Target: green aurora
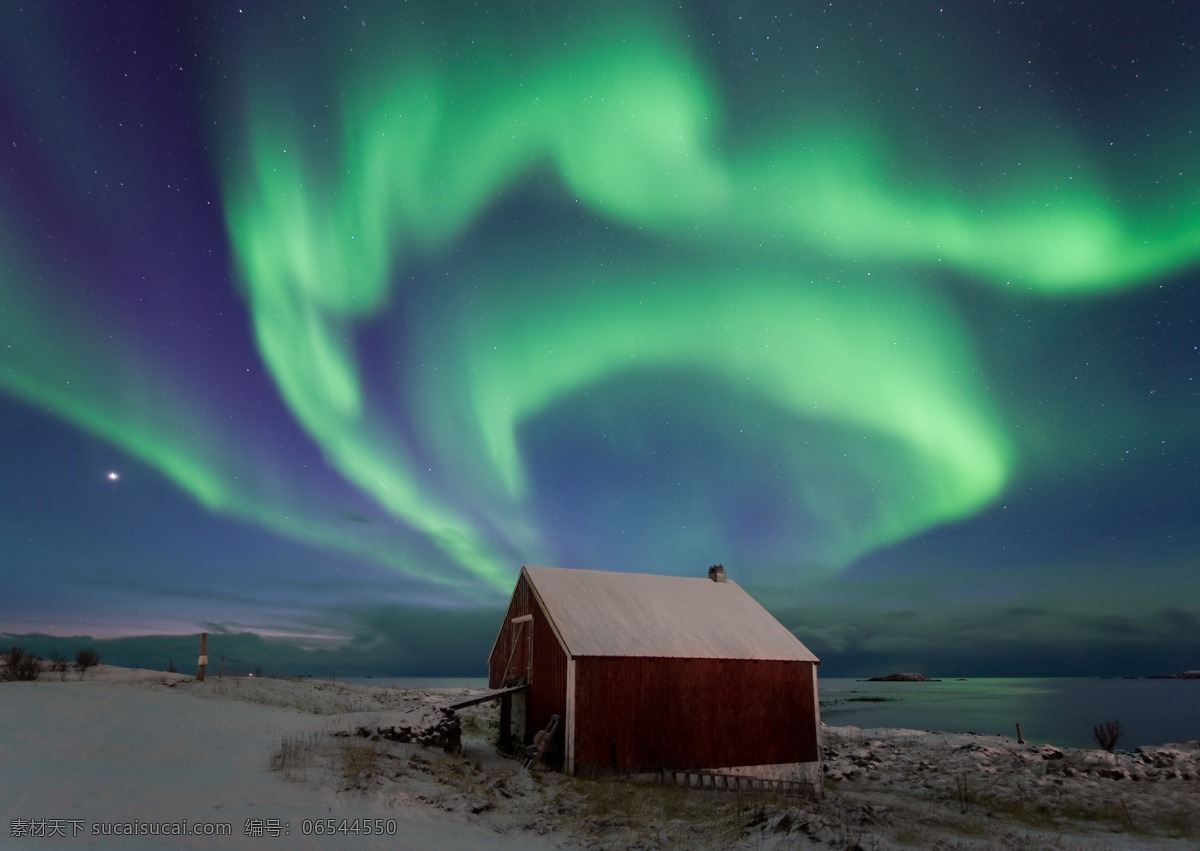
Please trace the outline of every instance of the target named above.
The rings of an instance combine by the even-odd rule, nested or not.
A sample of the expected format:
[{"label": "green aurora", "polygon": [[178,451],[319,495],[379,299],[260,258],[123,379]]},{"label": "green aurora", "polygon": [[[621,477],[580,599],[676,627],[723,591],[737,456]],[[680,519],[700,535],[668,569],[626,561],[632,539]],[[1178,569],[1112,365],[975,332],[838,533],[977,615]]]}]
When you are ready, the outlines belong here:
[{"label": "green aurora", "polygon": [[[1119,161],[1067,124],[1007,58],[960,76],[989,82],[988,118],[962,119],[982,84],[941,76],[942,121],[900,120],[903,74],[892,80],[873,66],[869,46],[844,44],[835,66],[815,56],[816,18],[771,30],[795,52],[766,55],[757,70],[730,63],[751,38],[729,12],[715,12],[728,40],[717,45],[693,14],[645,3],[462,17],[442,4],[409,3],[399,12],[388,5],[228,38],[231,70],[204,105],[222,214],[255,348],[290,416],[334,474],[399,530],[374,536],[334,523],[342,498],[284,473],[246,469],[261,447],[242,421],[205,408],[165,366],[108,345],[98,329],[120,321],[121,307],[100,308],[93,323],[83,302],[40,296],[32,285],[47,261],[7,204],[0,323],[9,341],[0,387],[145,460],[208,509],[297,540],[366,558],[462,597],[495,600],[507,592],[520,563],[561,559],[539,490],[538,423],[600,389],[653,407],[654,383],[700,387],[688,411],[733,405],[779,426],[738,455],[747,469],[696,474],[685,502],[707,550],[738,557],[739,540],[714,533],[729,502],[696,494],[730,487],[733,501],[768,474],[779,477],[791,524],[754,551],[764,564],[787,564],[798,582],[838,571],[865,554],[988,509],[1030,468],[1033,451],[998,397],[956,292],[982,289],[1015,303],[1081,301],[1150,285],[1193,264],[1200,253],[1200,222],[1185,130],[1163,119],[1154,130],[1166,140],[1157,178],[1132,187],[1114,179]],[[908,70],[958,61],[954,42],[929,46]],[[778,71],[808,63],[823,76],[784,85]],[[92,272],[80,261],[67,276],[85,288]],[[891,112],[872,112],[880,91],[891,92]],[[588,550],[603,568],[604,541]]]},{"label": "green aurora", "polygon": [[[948,306],[917,292],[902,267],[941,267],[994,286],[1072,295],[1136,285],[1195,260],[1199,223],[1194,216],[1141,228],[1084,169],[1062,181],[1063,167],[1047,160],[1017,189],[969,198],[946,179],[915,187],[900,178],[884,139],[854,124],[818,129],[800,122],[766,142],[722,145],[722,117],[727,111],[708,69],[686,49],[686,34],[664,15],[650,19],[633,7],[611,18],[603,36],[567,26],[535,39],[518,24],[468,29],[431,48],[420,38],[400,38],[401,50],[369,43],[348,67],[337,69],[336,144],[311,141],[331,131],[280,119],[280,84],[263,81],[248,99],[250,162],[226,178],[227,215],[260,351],[290,409],[337,470],[472,574],[503,590],[511,580],[512,560],[491,544],[497,534],[516,552],[543,555],[518,431],[557,399],[618,374],[688,369],[748,390],[800,420],[826,422],[894,451],[895,461],[863,470],[854,458],[816,494],[800,494],[805,472],[813,466],[803,446],[774,446],[796,476],[797,503],[822,516],[824,546],[804,560],[839,566],[872,549],[981,510],[1005,490],[1015,463],[1012,436],[989,398],[966,334]],[[425,480],[414,457],[387,440],[387,425],[372,414],[354,344],[355,332],[404,298],[406,269],[452,249],[501,196],[547,169],[566,196],[603,224],[673,245],[670,259],[594,273],[554,245],[536,246],[519,271],[493,267],[471,315],[438,316],[427,324],[453,343],[436,382],[400,382],[403,404],[419,421],[443,480]],[[868,488],[877,495],[871,507],[845,517],[841,488]],[[1077,163],[1086,158],[1064,137],[1053,145]],[[297,86],[283,100],[302,115],[305,93]],[[408,32],[417,14],[386,32]]]}]

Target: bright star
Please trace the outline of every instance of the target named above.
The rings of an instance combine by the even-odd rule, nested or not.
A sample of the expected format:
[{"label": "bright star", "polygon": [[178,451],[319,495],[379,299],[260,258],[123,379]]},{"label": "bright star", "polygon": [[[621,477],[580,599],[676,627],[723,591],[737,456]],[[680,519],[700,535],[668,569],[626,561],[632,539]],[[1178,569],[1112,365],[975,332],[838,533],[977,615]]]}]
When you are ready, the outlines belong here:
[{"label": "bright star", "polygon": [[120,478],[119,474],[115,471],[109,471],[107,474],[107,478],[111,481],[116,481]]}]

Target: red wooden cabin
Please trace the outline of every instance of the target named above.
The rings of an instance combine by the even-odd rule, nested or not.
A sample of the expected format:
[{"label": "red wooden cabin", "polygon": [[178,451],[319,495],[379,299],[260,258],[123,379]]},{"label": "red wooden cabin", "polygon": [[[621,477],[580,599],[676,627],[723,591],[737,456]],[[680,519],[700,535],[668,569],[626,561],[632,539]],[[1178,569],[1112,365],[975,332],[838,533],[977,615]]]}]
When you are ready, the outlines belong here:
[{"label": "red wooden cabin", "polygon": [[502,704],[502,730],[527,743],[557,715],[562,719],[548,752],[569,772],[644,772],[662,769],[707,769],[819,762],[817,672],[818,660],[796,637],[718,568],[710,569],[710,579],[526,566],[522,570],[489,658],[489,686],[494,689],[525,683],[529,689]]}]

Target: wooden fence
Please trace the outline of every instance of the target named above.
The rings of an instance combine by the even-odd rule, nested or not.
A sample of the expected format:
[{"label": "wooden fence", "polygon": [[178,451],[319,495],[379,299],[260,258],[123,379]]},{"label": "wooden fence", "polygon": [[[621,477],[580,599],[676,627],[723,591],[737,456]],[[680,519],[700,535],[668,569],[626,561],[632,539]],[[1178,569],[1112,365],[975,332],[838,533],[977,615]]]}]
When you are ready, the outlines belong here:
[{"label": "wooden fence", "polygon": [[743,775],[725,774],[702,770],[666,770],[660,773],[660,782],[691,789],[708,791],[749,792],[767,793],[788,797],[810,797],[819,792],[814,784],[806,781],[763,778]]}]

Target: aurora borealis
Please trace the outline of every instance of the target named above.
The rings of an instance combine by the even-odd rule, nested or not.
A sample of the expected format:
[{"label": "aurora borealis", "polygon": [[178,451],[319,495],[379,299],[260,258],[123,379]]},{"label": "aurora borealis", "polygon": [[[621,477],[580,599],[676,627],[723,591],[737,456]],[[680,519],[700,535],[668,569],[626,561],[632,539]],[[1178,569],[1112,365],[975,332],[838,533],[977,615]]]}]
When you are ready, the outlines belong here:
[{"label": "aurora borealis", "polygon": [[1096,4],[940,6],[936,4],[485,4],[416,2],[74,9],[0,7],[0,407],[6,471],[0,632],[109,635],[227,631],[306,643],[342,640],[364,669],[397,659],[442,670],[407,647],[451,633],[483,636],[440,661],[484,658],[498,611],[523,563],[692,574],[720,561],[840,675],[877,665],[1023,674],[1200,666],[1198,427],[1200,193],[1196,16],[1165,3],[1127,12]]}]

